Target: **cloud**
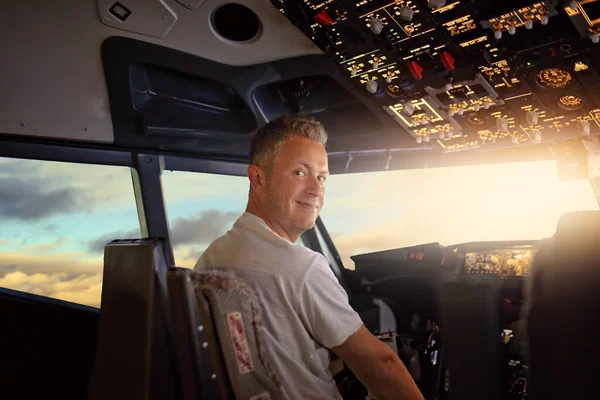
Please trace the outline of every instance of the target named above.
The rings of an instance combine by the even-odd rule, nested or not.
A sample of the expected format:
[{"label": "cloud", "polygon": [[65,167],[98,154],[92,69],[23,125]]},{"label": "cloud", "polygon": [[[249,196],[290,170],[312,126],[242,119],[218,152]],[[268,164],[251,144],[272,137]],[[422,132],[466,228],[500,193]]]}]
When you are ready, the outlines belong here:
[{"label": "cloud", "polygon": [[47,232],[53,232],[57,230],[58,226],[57,224],[49,224],[45,226],[42,229]]},{"label": "cloud", "polygon": [[249,182],[247,176],[237,176],[177,171],[167,171],[163,171],[162,180],[165,197],[168,204],[173,204],[184,201],[201,201],[208,198],[215,199],[226,199],[241,198],[245,204],[247,200],[249,186]]},{"label": "cloud", "polygon": [[30,176],[33,174],[37,174],[43,165],[44,161],[5,158],[0,160],[0,172],[2,175],[9,176],[21,175],[22,176]]},{"label": "cloud", "polygon": [[239,212],[224,212],[214,209],[210,209],[188,217],[177,218],[171,226],[171,230],[172,242],[174,247],[189,244],[209,243],[227,231],[239,216]]},{"label": "cloud", "polygon": [[201,212],[189,217],[176,219],[171,226],[171,232],[174,250],[175,262],[178,267],[193,268],[200,257],[210,243],[231,228],[232,224],[239,216],[239,212],[224,212],[214,209]]},{"label": "cloud", "polygon": [[67,273],[38,273],[28,274],[21,271],[13,271],[0,278],[0,287],[4,287],[25,292],[96,307],[100,306],[102,283],[102,273],[86,275],[73,276]]},{"label": "cloud", "polygon": [[18,251],[25,253],[46,253],[51,252],[71,242],[73,240],[69,238],[60,238],[51,242],[31,244],[22,246]]},{"label": "cloud", "polygon": [[29,255],[25,254],[2,252],[0,256],[0,287],[21,291],[97,307],[100,305],[102,283],[103,261],[101,257],[90,259],[87,253],[66,253]]},{"label": "cloud", "polygon": [[27,221],[47,217],[56,214],[73,212],[78,209],[78,194],[77,190],[67,187],[68,188],[50,189],[40,181],[34,178],[30,178],[26,180],[15,177],[0,177],[0,217],[19,219]]},{"label": "cloud", "polygon": [[[124,205],[136,204],[132,184],[130,168],[126,167],[34,160],[12,160],[2,159],[0,163],[0,179],[11,181],[23,182],[35,193],[47,194],[62,191],[67,193],[71,201],[64,206],[71,206],[59,211],[93,211],[97,209],[115,208]],[[2,199],[0,199],[0,216],[4,214],[2,210]],[[47,208],[41,207],[42,213]],[[17,197],[21,201],[25,201],[21,197]],[[4,186],[0,186],[1,193]]]},{"label": "cloud", "polygon": [[8,273],[13,272],[17,270],[17,265],[15,264],[9,264],[7,265],[0,265],[0,277],[2,277]]},{"label": "cloud", "polygon": [[200,256],[202,255],[206,248],[206,246],[186,245],[175,247],[174,251],[175,261],[176,266],[181,267],[193,269]]},{"label": "cloud", "polygon": [[40,254],[28,254],[4,252],[0,252],[0,266],[10,266],[13,271],[17,270],[29,275],[37,273],[65,273],[71,276],[85,275],[101,273],[103,269],[103,260],[100,255],[92,259],[88,253],[68,253]]},{"label": "cloud", "polygon": [[136,228],[128,231],[117,231],[105,234],[98,238],[87,243],[87,248],[90,253],[103,253],[105,245],[113,240],[118,239],[124,239],[141,238],[140,228]]},{"label": "cloud", "polygon": [[[181,217],[174,220],[170,227],[172,244],[175,249],[185,247],[178,253],[181,255],[185,253],[184,258],[197,257],[198,253],[198,246],[209,243],[227,231],[231,226],[233,221],[239,217],[239,212],[224,212],[214,209],[210,209],[193,215],[189,217]],[[109,242],[115,239],[141,238],[140,228],[136,228],[128,231],[115,231],[101,235],[100,237],[89,242],[86,245],[88,251],[94,254],[103,253],[105,245]],[[202,254],[204,247],[200,246]]]}]

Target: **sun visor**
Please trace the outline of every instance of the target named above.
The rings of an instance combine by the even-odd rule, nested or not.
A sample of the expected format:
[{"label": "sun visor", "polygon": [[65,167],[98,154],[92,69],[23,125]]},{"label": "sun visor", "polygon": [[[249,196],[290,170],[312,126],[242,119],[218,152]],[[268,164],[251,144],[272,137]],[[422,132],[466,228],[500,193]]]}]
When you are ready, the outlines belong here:
[{"label": "sun visor", "polygon": [[187,137],[249,134],[257,128],[257,122],[248,106],[229,83],[194,75],[187,74],[165,68],[147,64],[132,64],[129,69],[129,85],[132,107],[139,118],[143,132],[146,136],[165,137]]},{"label": "sun visor", "polygon": [[120,146],[150,148],[162,150],[211,151],[220,151],[224,148],[242,148],[259,126],[257,119],[245,100],[236,79],[244,75],[249,67],[234,67],[148,43],[125,38],[113,37],[103,43],[102,54],[108,90],[116,144]]}]

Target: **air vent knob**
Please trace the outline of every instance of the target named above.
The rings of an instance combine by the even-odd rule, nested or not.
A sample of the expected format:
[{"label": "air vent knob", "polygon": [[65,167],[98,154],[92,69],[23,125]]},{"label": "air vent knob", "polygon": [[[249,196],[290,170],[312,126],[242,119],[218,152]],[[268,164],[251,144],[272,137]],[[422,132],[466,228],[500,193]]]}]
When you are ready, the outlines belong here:
[{"label": "air vent knob", "polygon": [[445,6],[446,4],[446,0],[429,0],[428,7],[434,10],[436,10]]},{"label": "air vent knob", "polygon": [[383,25],[382,21],[377,18],[373,17],[370,21],[370,28],[373,33],[377,35],[381,33],[383,29]]},{"label": "air vent knob", "polygon": [[534,111],[528,111],[526,114],[526,118],[529,125],[537,125],[539,120],[539,118],[538,114]]},{"label": "air vent knob", "polygon": [[369,80],[366,85],[367,89],[369,92],[374,94],[377,90],[378,89],[378,85],[376,81],[374,80]]}]

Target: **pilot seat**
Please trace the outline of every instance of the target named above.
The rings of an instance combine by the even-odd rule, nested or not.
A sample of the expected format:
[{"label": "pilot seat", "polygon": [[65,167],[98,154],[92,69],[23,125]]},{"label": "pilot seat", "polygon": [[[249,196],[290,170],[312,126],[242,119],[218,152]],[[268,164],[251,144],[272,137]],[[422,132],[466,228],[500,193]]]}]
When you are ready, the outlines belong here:
[{"label": "pilot seat", "polygon": [[167,399],[222,399],[277,400],[285,398],[276,372],[272,368],[261,340],[262,327],[260,303],[252,289],[233,273],[218,270],[194,271],[167,265],[163,242],[159,239],[137,239],[133,240],[115,240],[105,246],[104,280],[94,372],[91,380],[89,398],[93,400],[124,399],[132,400]]}]

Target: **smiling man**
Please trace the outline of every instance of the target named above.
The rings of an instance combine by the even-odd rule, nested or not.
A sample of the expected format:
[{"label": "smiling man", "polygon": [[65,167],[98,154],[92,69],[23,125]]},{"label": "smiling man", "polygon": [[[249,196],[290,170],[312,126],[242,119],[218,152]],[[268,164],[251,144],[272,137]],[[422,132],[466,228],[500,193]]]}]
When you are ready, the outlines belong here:
[{"label": "smiling man", "polygon": [[227,233],[213,242],[197,262],[195,269],[207,267],[222,267],[232,270],[247,281],[257,293],[263,307],[265,343],[281,379],[285,394],[291,399],[338,399],[335,383],[328,369],[331,351],[335,352],[350,368],[372,393],[381,399],[423,399],[415,383],[398,357],[389,347],[378,340],[365,328],[356,312],[349,305],[347,295],[333,274],[324,256],[295,243],[303,232],[312,228],[324,204],[325,182],[329,174],[326,149],[327,135],[322,125],[313,119],[305,117],[282,117],[269,123],[259,130],[252,141],[248,171],[250,190],[246,211]]}]

